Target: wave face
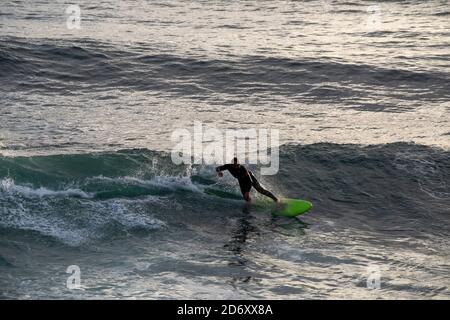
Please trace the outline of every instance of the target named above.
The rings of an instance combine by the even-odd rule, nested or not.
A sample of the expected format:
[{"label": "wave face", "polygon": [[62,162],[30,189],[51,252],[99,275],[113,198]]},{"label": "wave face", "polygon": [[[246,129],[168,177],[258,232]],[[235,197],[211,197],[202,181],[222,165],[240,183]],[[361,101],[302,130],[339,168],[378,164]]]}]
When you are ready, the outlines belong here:
[{"label": "wave face", "polygon": [[109,154],[72,155],[41,157],[1,158],[1,181],[0,185],[2,209],[1,226],[5,228],[36,231],[41,235],[49,236],[68,245],[77,246],[94,239],[103,239],[132,230],[151,230],[165,227],[164,222],[153,217],[152,210],[169,210],[171,206],[163,207],[174,191],[196,190],[189,178],[175,175],[166,175],[163,170],[153,169],[155,152],[144,151],[126,151]]},{"label": "wave face", "polygon": [[[169,154],[142,149],[105,153],[30,157],[0,158],[0,194],[2,207],[1,226],[11,230],[31,230],[70,245],[79,245],[94,240],[99,240],[135,229],[156,229],[168,227],[165,220],[170,215],[187,217],[188,212],[181,208],[187,206],[193,211],[209,214],[205,207],[223,205],[224,200],[204,190],[212,187],[230,197],[233,204],[240,203],[240,196],[235,181],[227,178],[224,183],[217,182],[213,174],[213,167],[203,166],[177,166],[172,163]],[[336,217],[354,227],[369,227],[379,230],[390,229],[387,225],[398,226],[417,235],[421,233],[429,234],[446,232],[450,199],[449,181],[450,170],[449,153],[420,146],[404,144],[364,147],[349,145],[316,144],[305,146],[288,145],[282,148],[279,173],[275,176],[262,177],[265,183],[286,197],[299,197],[311,199],[322,218]]]},{"label": "wave face", "polygon": [[[56,297],[67,296],[63,288],[50,292],[43,289],[53,281],[42,275],[50,273],[61,282],[66,280],[65,269],[75,263],[88,273],[82,292],[69,293],[69,297],[116,297],[119,292],[121,296],[146,298],[167,297],[268,298],[291,297],[350,297],[371,298],[384,296],[448,298],[448,289],[443,283],[448,265],[450,190],[448,184],[450,176],[450,153],[441,150],[413,144],[397,144],[368,146],[325,144],[287,145],[281,148],[279,174],[259,178],[262,183],[280,196],[307,199],[315,204],[312,211],[298,219],[270,219],[270,201],[252,193],[262,206],[244,206],[235,180],[228,174],[220,180],[215,177],[213,166],[177,166],[172,163],[168,154],[145,149],[123,150],[119,152],[25,157],[0,157],[0,269],[20,280],[23,272],[41,274],[42,280],[36,280],[25,290],[17,289],[15,282],[4,279],[3,297]],[[366,290],[366,276],[372,269],[382,274],[382,291]],[[318,279],[329,276],[330,268],[335,274],[333,282],[315,288]],[[142,277],[156,279],[157,287],[142,286]],[[29,269],[24,262],[31,258],[41,269]],[[117,272],[128,283],[125,288],[117,284]],[[274,277],[278,280],[262,287],[259,281]],[[200,292],[194,281],[205,281]],[[235,286],[251,291],[237,292]],[[258,175],[259,167],[249,166]],[[106,279],[104,285],[93,279]]]}]

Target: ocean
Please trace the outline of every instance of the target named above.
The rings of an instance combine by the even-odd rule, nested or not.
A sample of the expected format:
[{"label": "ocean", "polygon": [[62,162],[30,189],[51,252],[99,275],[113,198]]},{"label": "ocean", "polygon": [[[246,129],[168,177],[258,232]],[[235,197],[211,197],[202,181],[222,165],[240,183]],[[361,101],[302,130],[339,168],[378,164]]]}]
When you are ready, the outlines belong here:
[{"label": "ocean", "polygon": [[[450,3],[446,1],[272,1],[172,0],[150,1],[114,0],[95,1],[5,0],[0,7],[0,299],[450,299]],[[279,172],[274,175],[260,175],[260,164],[248,164],[263,185],[281,197],[304,199],[313,202],[313,210],[296,218],[272,217],[270,207],[247,207],[241,197],[237,182],[229,174],[217,179],[213,164],[200,163],[176,165],[171,157],[174,130],[191,128],[196,121],[219,130],[262,129],[279,130]],[[263,202],[262,196],[253,192],[253,197]]]}]

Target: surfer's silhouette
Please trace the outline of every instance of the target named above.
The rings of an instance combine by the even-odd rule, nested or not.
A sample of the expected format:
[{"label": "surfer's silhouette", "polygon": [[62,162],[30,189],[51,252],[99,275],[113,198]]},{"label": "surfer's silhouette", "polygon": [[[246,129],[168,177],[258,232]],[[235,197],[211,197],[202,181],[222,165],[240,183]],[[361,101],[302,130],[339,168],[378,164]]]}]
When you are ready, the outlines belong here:
[{"label": "surfer's silhouette", "polygon": [[243,165],[239,164],[238,160],[235,156],[232,163],[216,167],[216,171],[221,178],[223,175],[222,171],[227,170],[238,180],[242,195],[247,202],[251,202],[250,191],[253,186],[259,193],[260,193],[270,198],[276,202],[279,202],[278,198],[274,194],[263,187],[258,181],[251,171],[245,168]]}]

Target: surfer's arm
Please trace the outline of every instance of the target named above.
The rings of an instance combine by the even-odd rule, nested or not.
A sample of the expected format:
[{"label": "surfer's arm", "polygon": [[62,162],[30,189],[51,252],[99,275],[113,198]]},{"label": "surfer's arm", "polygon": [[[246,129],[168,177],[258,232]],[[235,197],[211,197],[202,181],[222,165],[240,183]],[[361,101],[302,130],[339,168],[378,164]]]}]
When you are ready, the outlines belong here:
[{"label": "surfer's arm", "polygon": [[220,172],[226,170],[227,170],[229,165],[227,164],[224,165],[216,167],[216,172]]},{"label": "surfer's arm", "polygon": [[228,164],[224,165],[221,166],[217,167],[216,166],[216,171],[219,177],[222,177],[223,175],[222,171],[225,170],[229,169],[228,168]]}]

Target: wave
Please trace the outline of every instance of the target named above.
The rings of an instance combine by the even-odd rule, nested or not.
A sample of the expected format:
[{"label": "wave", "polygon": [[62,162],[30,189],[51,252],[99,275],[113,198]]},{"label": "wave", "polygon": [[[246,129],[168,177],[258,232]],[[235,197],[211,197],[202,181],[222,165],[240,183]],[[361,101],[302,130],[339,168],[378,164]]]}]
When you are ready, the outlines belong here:
[{"label": "wave", "polygon": [[[0,227],[5,230],[35,232],[42,236],[74,246],[126,235],[135,232],[152,232],[180,224],[199,215],[213,217],[239,212],[242,202],[236,182],[229,176],[217,181],[212,166],[200,165],[174,165],[167,153],[143,149],[103,153],[43,156],[29,157],[0,157]],[[387,229],[389,225],[400,225],[413,229],[420,226],[420,232],[447,232],[450,197],[450,152],[439,149],[412,144],[401,143],[373,146],[322,144],[308,145],[283,145],[280,151],[280,170],[277,175],[260,177],[261,182],[276,193],[285,197],[308,199],[314,203],[316,212],[311,215],[319,220],[337,218],[348,227]],[[258,166],[249,166],[258,176]]]},{"label": "wave", "polygon": [[0,181],[0,190],[7,193],[12,194],[18,194],[25,197],[30,198],[39,197],[37,198],[50,197],[71,197],[92,198],[93,196],[92,194],[85,192],[79,189],[75,189],[57,190],[52,190],[42,187],[35,189],[31,187],[27,186],[16,185],[12,179],[7,178]]},{"label": "wave", "polygon": [[[163,200],[157,197],[148,196],[143,199],[130,200],[125,198],[116,198],[96,200],[91,197],[79,197],[78,193],[71,192],[70,189],[62,190],[48,190],[41,192],[45,188],[32,189],[17,185],[10,179],[8,188],[0,187],[0,227],[6,231],[25,231],[35,233],[46,238],[50,241],[58,241],[70,246],[79,246],[97,240],[109,240],[134,231],[145,232],[164,228],[164,222],[156,218],[150,213],[143,212],[143,208],[158,204]],[[1,184],[5,184],[4,179]]]},{"label": "wave", "polygon": [[[449,94],[445,84],[449,82],[449,75],[443,72],[431,72],[384,68],[370,65],[345,63],[324,59],[293,59],[277,57],[253,56],[230,57],[226,60],[172,55],[143,52],[142,48],[130,46],[121,50],[107,44],[85,41],[82,47],[63,42],[41,41],[32,41],[9,37],[0,43],[0,83],[11,90],[25,91],[34,90],[51,93],[68,94],[88,89],[99,91],[115,88],[124,88],[142,91],[154,91],[177,96],[187,96],[197,99],[203,99],[214,93],[243,94],[260,94],[281,95],[306,101],[346,101],[351,96],[353,104],[360,99],[364,100],[376,90],[361,90],[361,86],[383,90],[384,94],[397,98],[400,92],[404,99],[426,101],[440,101]],[[327,91],[319,90],[325,81],[327,85]]]},{"label": "wave", "polygon": [[436,16],[448,16],[450,15],[450,11],[442,11],[444,12],[440,12],[433,14]]}]

